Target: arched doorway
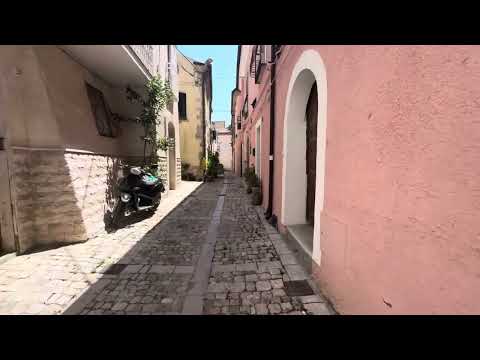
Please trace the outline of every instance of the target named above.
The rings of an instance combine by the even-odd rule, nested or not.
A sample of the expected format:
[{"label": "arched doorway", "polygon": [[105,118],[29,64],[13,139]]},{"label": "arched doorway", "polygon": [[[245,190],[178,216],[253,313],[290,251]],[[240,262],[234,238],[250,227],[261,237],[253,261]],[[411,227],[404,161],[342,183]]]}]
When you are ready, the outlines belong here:
[{"label": "arched doorway", "polygon": [[292,72],[287,93],[284,126],[284,131],[282,181],[282,206],[281,221],[305,251],[316,263],[320,264],[321,253],[320,248],[320,215],[323,209],[324,195],[325,162],[326,142],[326,110],[327,88],[325,67],[319,53],[313,50],[307,50],[299,58]]},{"label": "arched doorway", "polygon": [[169,148],[168,152],[169,160],[168,158],[169,168],[169,188],[173,191],[176,187],[176,151],[175,132],[175,128],[173,124],[169,122],[168,127],[168,138],[174,140],[172,140],[174,145]]},{"label": "arched doorway", "polygon": [[[313,227],[315,220],[315,197],[316,175],[316,169],[317,127],[318,105],[317,85],[315,81],[312,87],[307,103],[306,116],[306,172],[307,182],[306,205],[306,217],[307,223]],[[313,243],[311,247],[313,248]]]}]

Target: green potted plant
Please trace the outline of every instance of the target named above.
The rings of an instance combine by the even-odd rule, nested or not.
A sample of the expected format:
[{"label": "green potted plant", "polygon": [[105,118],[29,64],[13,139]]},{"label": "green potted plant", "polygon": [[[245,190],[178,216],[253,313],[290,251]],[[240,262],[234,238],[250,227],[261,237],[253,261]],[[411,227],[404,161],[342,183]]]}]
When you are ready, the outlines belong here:
[{"label": "green potted plant", "polygon": [[254,174],[252,182],[251,190],[252,192],[252,205],[261,205],[262,201],[262,197],[261,186],[260,180],[256,174]]},{"label": "green potted plant", "polygon": [[247,194],[251,193],[252,191],[252,185],[254,184],[255,178],[255,170],[256,169],[247,167],[244,172],[244,177],[246,190]]}]

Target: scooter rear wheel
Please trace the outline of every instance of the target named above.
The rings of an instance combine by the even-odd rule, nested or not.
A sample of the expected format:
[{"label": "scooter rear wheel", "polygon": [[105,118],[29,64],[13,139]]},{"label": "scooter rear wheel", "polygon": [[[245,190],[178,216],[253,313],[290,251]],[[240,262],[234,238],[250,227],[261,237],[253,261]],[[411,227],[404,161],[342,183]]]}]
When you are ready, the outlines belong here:
[{"label": "scooter rear wheel", "polygon": [[125,203],[119,199],[117,203],[116,203],[112,212],[111,225],[116,228],[120,226],[120,222],[124,214],[125,207]]}]

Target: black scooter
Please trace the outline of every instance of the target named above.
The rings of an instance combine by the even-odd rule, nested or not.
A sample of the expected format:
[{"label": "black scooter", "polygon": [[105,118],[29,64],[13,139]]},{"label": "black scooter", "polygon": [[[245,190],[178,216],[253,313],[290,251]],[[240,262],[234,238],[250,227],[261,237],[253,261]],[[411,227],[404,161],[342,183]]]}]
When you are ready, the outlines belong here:
[{"label": "black scooter", "polygon": [[121,216],[128,216],[132,213],[142,211],[150,211],[155,212],[160,203],[161,195],[165,190],[162,180],[145,171],[139,167],[131,167],[128,175],[119,181],[118,186],[120,194],[113,209],[111,219],[111,223],[116,229],[120,224]]}]

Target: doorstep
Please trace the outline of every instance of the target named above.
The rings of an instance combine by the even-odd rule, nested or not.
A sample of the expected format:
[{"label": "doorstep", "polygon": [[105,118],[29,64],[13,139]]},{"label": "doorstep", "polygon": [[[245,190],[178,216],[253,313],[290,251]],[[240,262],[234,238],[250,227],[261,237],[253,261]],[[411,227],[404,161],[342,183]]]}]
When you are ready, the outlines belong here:
[{"label": "doorstep", "polygon": [[314,230],[313,226],[305,224],[300,224],[298,225],[293,225],[287,226],[287,239],[290,246],[295,249],[296,256],[299,261],[311,275],[312,272],[312,257],[313,251],[312,247],[313,241],[313,234]]}]

